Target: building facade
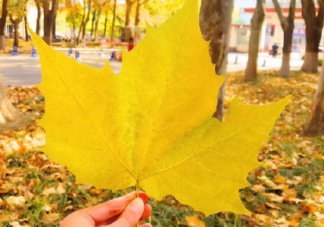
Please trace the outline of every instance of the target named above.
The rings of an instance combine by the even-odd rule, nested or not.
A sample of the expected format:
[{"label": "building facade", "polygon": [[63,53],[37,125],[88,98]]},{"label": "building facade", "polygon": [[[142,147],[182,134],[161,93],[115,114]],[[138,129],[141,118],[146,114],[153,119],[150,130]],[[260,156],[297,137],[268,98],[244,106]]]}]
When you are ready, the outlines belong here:
[{"label": "building facade", "polygon": [[[251,1],[244,3],[245,7],[240,8],[240,13],[239,17],[234,20],[232,25],[231,34],[230,47],[232,51],[244,52],[248,52],[249,46],[249,39],[251,32],[250,30],[251,26],[250,22],[252,17],[255,10],[255,1]],[[266,2],[266,15],[262,30],[260,44],[260,52],[266,52],[271,49],[273,44],[276,44],[281,48],[283,44],[283,40],[284,34],[280,22],[279,18],[272,3],[273,2]],[[304,20],[302,16],[302,9],[300,1],[297,1],[296,7],[295,20],[295,27],[293,35],[293,44],[292,51],[299,51],[305,49],[306,41],[306,29]],[[284,0],[280,2],[284,16],[287,16],[289,12],[289,8],[290,0]],[[323,37],[321,43],[323,45]],[[318,11],[318,8],[315,10]]]}]

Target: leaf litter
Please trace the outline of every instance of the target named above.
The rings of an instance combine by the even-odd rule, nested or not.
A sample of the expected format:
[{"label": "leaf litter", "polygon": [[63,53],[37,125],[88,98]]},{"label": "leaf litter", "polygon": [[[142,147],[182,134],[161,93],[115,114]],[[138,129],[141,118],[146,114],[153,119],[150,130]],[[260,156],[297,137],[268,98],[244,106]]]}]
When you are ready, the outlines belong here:
[{"label": "leaf litter", "polygon": [[[241,83],[243,72],[231,73],[227,82],[226,101],[230,100],[235,96],[239,95],[242,102],[252,104],[264,104],[274,102],[292,93],[292,100],[276,123],[270,134],[270,138],[263,146],[259,153],[260,168],[254,170],[246,177],[252,186],[242,189],[240,195],[245,205],[253,213],[249,215],[239,215],[227,212],[222,212],[205,218],[203,214],[194,211],[189,207],[181,204],[172,196],[166,196],[162,202],[150,199],[153,209],[152,217],[148,220],[155,226],[202,226],[200,219],[208,226],[226,225],[231,226],[320,226],[324,225],[324,145],[322,136],[312,137],[306,137],[302,135],[302,126],[307,122],[313,97],[317,86],[319,74],[306,74],[296,71],[289,79],[279,78],[276,71],[261,71],[257,82]],[[0,217],[3,226],[59,226],[59,221],[73,211],[100,203],[121,195],[127,192],[126,190],[113,193],[109,190],[97,189],[91,186],[75,184],[74,176],[65,167],[52,162],[42,153],[34,149],[44,144],[45,132],[36,122],[32,124],[14,131],[7,131],[0,135],[0,174]],[[9,87],[6,91],[13,104],[19,109],[33,113],[38,119],[44,115],[44,96],[34,87]]]}]

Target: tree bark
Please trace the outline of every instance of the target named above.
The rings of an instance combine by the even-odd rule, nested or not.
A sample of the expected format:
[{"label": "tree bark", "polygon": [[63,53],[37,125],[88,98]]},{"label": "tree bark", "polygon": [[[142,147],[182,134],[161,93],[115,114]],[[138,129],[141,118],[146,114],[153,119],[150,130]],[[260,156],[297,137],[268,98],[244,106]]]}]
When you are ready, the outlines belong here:
[{"label": "tree bark", "polygon": [[[202,35],[205,40],[210,42],[209,51],[211,58],[212,63],[216,64],[215,69],[216,74],[221,75],[227,74],[227,60],[229,48],[230,33],[231,29],[232,13],[234,4],[234,0],[217,0],[215,1],[203,0],[200,11],[200,27]],[[223,117],[224,110],[225,96],[225,90],[226,80],[219,90],[216,111],[213,116],[222,121]]]},{"label": "tree bark", "polygon": [[278,1],[279,0],[273,0],[274,5],[280,21],[284,34],[284,39],[283,52],[282,63],[281,68],[279,72],[279,76],[283,77],[287,77],[286,78],[290,76],[290,59],[292,44],[293,36],[294,24],[295,14],[296,4],[296,0],[291,0],[290,2],[289,15],[286,17],[283,16],[282,10]]},{"label": "tree bark", "polygon": [[27,20],[27,16],[24,17],[25,27],[25,41],[29,41],[30,39],[29,40],[29,35],[27,25],[28,24]]},{"label": "tree bark", "polygon": [[113,15],[112,27],[111,36],[111,42],[113,42],[114,38],[114,30],[115,26],[116,12],[117,0],[114,0],[114,4]]},{"label": "tree bark", "polygon": [[94,34],[95,32],[94,36],[95,42],[98,42],[99,40],[99,24],[102,11],[102,7],[101,6],[98,10],[97,19],[96,17],[95,26],[95,30]]},{"label": "tree bark", "polygon": [[311,118],[309,122],[304,128],[304,133],[307,135],[315,135],[324,134],[324,65],[323,63],[321,75],[319,80],[318,87],[317,91],[315,95],[312,107]]},{"label": "tree bark", "polygon": [[8,1],[7,0],[3,0],[2,5],[2,9],[0,21],[0,50],[5,50],[5,30],[6,20],[8,12],[7,9],[7,5]]},{"label": "tree bark", "polygon": [[126,0],[126,5],[125,22],[125,26],[124,30],[125,36],[125,41],[128,42],[132,35],[131,36],[131,31],[129,27],[130,23],[130,18],[132,10],[133,5],[135,2],[135,0],[131,1],[133,0]]},{"label": "tree bark", "polygon": [[304,63],[301,69],[303,72],[310,73],[318,73],[318,59],[319,45],[321,38],[323,26],[324,14],[324,1],[319,1],[319,11],[316,17],[315,4],[313,0],[301,0],[302,6],[302,15],[305,21],[306,27],[306,51],[304,59]]},{"label": "tree bark", "polygon": [[125,22],[125,27],[127,27],[130,23],[130,18],[132,9],[134,2],[135,1],[127,0],[126,1],[126,7]]},{"label": "tree bark", "polygon": [[47,0],[43,0],[43,4],[44,22],[44,33],[43,40],[49,45],[51,45],[52,41],[52,32],[53,26],[57,12],[58,8],[58,0]]},{"label": "tree bark", "polygon": [[49,45],[51,45],[52,41],[52,22],[50,20],[46,19],[45,18],[45,14],[44,17],[44,33],[43,40]]},{"label": "tree bark", "polygon": [[19,30],[18,32],[19,28],[19,22],[17,21],[12,21],[12,22],[14,26],[14,41],[13,46],[14,46],[18,47],[19,45]]},{"label": "tree bark", "polygon": [[106,15],[105,19],[104,28],[104,36],[103,34],[105,40],[107,36],[107,28],[108,18]]},{"label": "tree bark", "polygon": [[92,17],[91,29],[90,36],[92,40],[94,29],[94,28],[96,20],[96,10],[93,10]]},{"label": "tree bark", "polygon": [[54,18],[52,29],[52,38],[56,38],[56,15]]},{"label": "tree bark", "polygon": [[140,8],[142,4],[141,4],[140,0],[136,0],[137,3],[136,8],[135,24],[135,26],[138,26],[140,21]]},{"label": "tree bark", "polygon": [[39,35],[40,35],[41,23],[40,25],[41,21],[41,15],[42,15],[40,2],[36,0],[37,13],[36,26],[36,34]]},{"label": "tree bark", "polygon": [[253,80],[257,78],[257,66],[259,51],[260,41],[262,29],[262,27],[265,17],[265,1],[263,0],[257,0],[257,3],[255,11],[253,16],[251,20],[251,33],[249,43],[249,51],[247,67],[246,66],[245,75],[243,81],[249,81]]}]

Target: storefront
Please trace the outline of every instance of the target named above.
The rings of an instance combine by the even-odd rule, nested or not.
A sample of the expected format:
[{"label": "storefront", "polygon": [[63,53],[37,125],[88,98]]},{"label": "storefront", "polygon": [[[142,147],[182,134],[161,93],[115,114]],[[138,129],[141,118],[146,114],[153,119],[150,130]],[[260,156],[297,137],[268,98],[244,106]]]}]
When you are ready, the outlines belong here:
[{"label": "storefront", "polygon": [[[271,8],[271,4],[267,4],[265,21],[263,25],[259,49],[260,49],[260,52],[269,52],[274,44],[277,44],[279,47],[279,54],[282,50],[284,34],[281,26],[280,21],[276,12],[273,6]],[[240,19],[233,22],[231,33],[230,49],[233,51],[244,52],[248,52],[249,44],[249,38],[251,33],[250,28],[250,17],[251,19],[256,8],[243,8],[241,14]],[[301,5],[297,4],[295,19],[295,28],[293,34],[293,42],[292,51],[299,51],[305,49],[306,41],[306,31],[304,19],[302,17],[302,10]],[[289,12],[289,8],[282,8],[284,16],[287,16]],[[323,44],[324,40],[323,37],[321,43]]]}]

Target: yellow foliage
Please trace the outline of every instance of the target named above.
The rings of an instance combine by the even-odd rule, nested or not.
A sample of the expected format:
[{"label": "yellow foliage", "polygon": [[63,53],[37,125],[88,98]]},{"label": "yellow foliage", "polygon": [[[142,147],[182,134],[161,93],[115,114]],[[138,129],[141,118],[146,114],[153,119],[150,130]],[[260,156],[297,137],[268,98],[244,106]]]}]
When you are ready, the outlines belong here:
[{"label": "yellow foliage", "polygon": [[81,64],[46,45],[39,37],[31,33],[40,55],[43,77],[42,84],[37,86],[45,96],[46,108],[45,117],[38,122],[46,129],[46,147],[43,151],[54,161],[67,166],[76,176],[77,182],[115,190],[138,185],[150,195],[158,199],[168,194],[174,195],[181,203],[188,204],[207,215],[224,210],[240,213],[248,213],[239,198],[239,189],[249,185],[246,179],[247,173],[258,166],[257,155],[261,145],[266,141],[269,131],[289,100],[289,97],[274,104],[261,106],[240,105],[237,98],[230,103],[230,112],[225,123],[220,122],[212,116],[216,106],[218,90],[225,78],[215,75],[208,52],[208,44],[201,37],[198,20],[197,0],[189,0],[179,12],[158,29],[148,27],[145,39],[130,52],[123,52],[123,65],[120,75],[115,75],[108,64],[102,69],[97,69]]}]

